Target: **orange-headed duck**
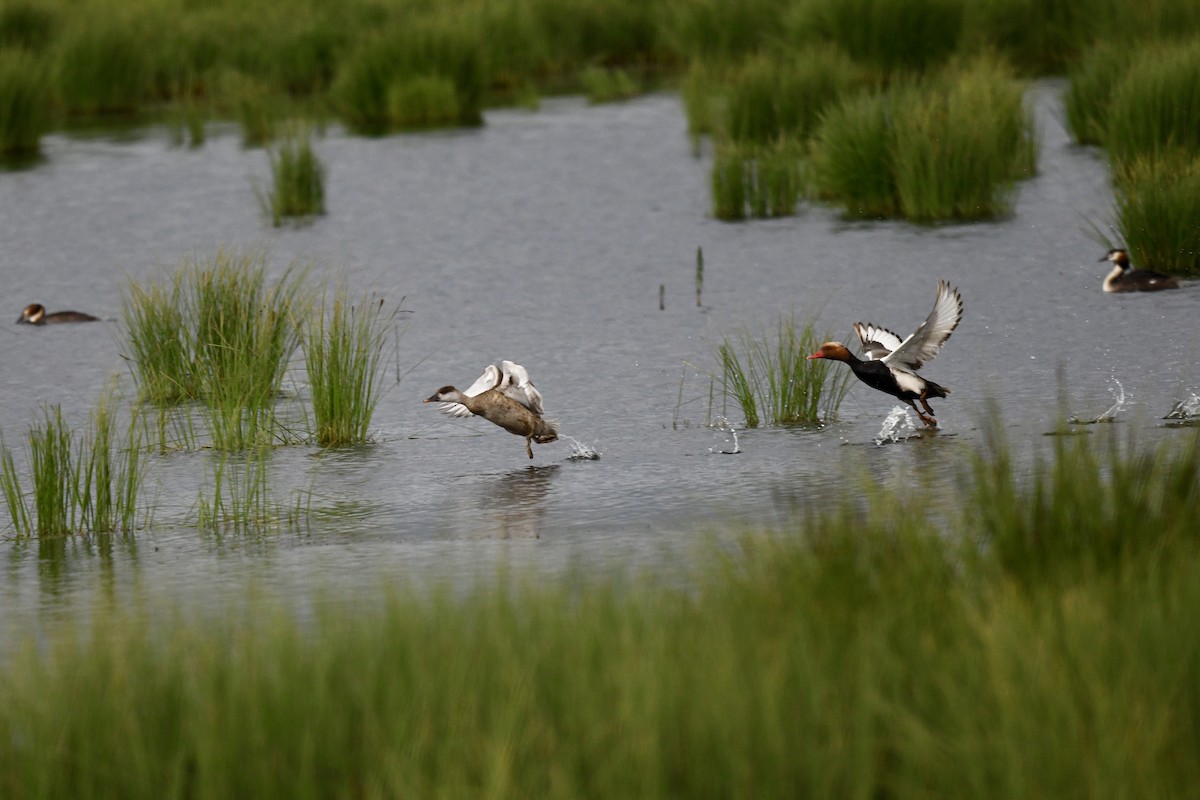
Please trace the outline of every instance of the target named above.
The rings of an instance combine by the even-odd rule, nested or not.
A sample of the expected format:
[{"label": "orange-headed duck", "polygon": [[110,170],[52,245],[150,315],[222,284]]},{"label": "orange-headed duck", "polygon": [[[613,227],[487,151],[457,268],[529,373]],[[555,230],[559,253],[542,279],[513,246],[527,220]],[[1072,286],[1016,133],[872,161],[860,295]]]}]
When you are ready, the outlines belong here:
[{"label": "orange-headed duck", "polygon": [[[887,329],[871,324],[855,323],[853,327],[861,342],[865,360],[855,356],[841,342],[827,342],[808,359],[825,358],[846,362],[862,382],[878,390],[896,397],[911,406],[927,427],[936,428],[937,421],[926,399],[933,397],[945,398],[951,391],[916,374],[916,370],[934,358],[960,322],[963,314],[963,302],[959,291],[940,279],[934,307],[927,318],[912,334],[902,341],[898,335]],[[916,407],[913,400],[919,400],[925,413]]]},{"label": "orange-headed duck", "polygon": [[1103,290],[1110,293],[1117,292],[1152,291],[1181,288],[1177,278],[1165,274],[1149,270],[1141,270],[1132,268],[1127,250],[1116,248],[1108,251],[1099,261],[1111,261],[1115,266],[1103,281]]},{"label": "orange-headed duck", "polygon": [[98,321],[98,318],[85,313],[73,311],[61,311],[48,314],[42,304],[34,303],[25,307],[20,318],[16,322],[36,325],[60,323],[87,322]]},{"label": "orange-headed duck", "polygon": [[529,379],[527,369],[506,359],[499,368],[490,364],[479,377],[465,392],[447,384],[423,402],[442,402],[441,410],[450,415],[459,417],[480,416],[514,434],[525,437],[528,457],[533,458],[531,442],[548,443],[558,439],[558,422],[543,419],[542,395]]}]

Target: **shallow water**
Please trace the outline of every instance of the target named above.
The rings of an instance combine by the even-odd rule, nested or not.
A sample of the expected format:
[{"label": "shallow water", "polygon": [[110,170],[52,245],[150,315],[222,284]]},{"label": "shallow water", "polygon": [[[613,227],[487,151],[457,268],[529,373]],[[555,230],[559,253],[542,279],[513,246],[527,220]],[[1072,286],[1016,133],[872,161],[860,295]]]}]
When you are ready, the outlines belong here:
[{"label": "shallow water", "polygon": [[[1163,426],[1160,419],[1195,392],[1200,287],[1144,296],[1107,296],[1100,291],[1104,247],[1089,236],[1088,223],[1108,220],[1112,198],[1100,153],[1071,145],[1061,123],[1060,83],[1047,81],[1031,92],[1043,145],[1039,176],[1018,186],[1013,216],[999,223],[922,227],[897,222],[846,223],[832,210],[813,206],[790,219],[727,225],[709,217],[708,160],[693,157],[679,98],[660,94],[617,105],[591,106],[574,99],[548,101],[539,112],[492,111],[483,129],[365,139],[331,128],[315,147],[327,170],[327,215],[307,226],[270,229],[253,190],[270,179],[265,152],[243,149],[235,127],[214,125],[201,149],[177,149],[161,127],[115,136],[49,136],[39,166],[0,174],[0,263],[14,320],[27,302],[88,311],[115,320],[128,278],[144,281],[174,270],[182,257],[227,247],[266,245],[280,271],[293,259],[318,262],[314,278],[345,274],[354,291],[375,290],[411,311],[388,377],[396,378],[375,415],[376,445],[324,453],[312,447],[279,448],[271,457],[278,490],[312,487],[315,516],[305,533],[212,537],[188,526],[210,454],[156,456],[146,467],[159,504],[154,527],[135,536],[42,543],[5,540],[6,574],[0,584],[1,639],[84,610],[100,598],[214,603],[249,586],[301,602],[314,584],[351,593],[383,581],[444,580],[462,586],[506,563],[541,571],[662,568],[694,553],[698,542],[728,521],[765,524],[854,486],[862,471],[892,488],[954,486],[996,400],[1014,446],[1034,450],[1043,434],[1109,412],[1117,383],[1126,395],[1113,424],[1088,428],[1099,435],[1135,429],[1140,442],[1189,433]],[[959,286],[966,302],[963,324],[925,374],[955,391],[935,405],[943,432],[910,436],[890,414],[895,401],[863,386],[853,387],[837,422],[825,428],[737,430],[715,424],[707,379],[685,363],[709,370],[717,341],[740,326],[773,327],[780,313],[819,318],[817,328],[844,339],[857,319],[908,332],[928,314],[939,277]],[[0,389],[0,429],[17,445],[44,403],[56,403],[81,423],[113,375],[125,377],[118,325],[1,328],[8,379]],[[564,433],[599,452],[599,460],[573,458],[569,441],[537,446],[531,463],[520,440],[480,420],[450,421],[419,401],[443,384],[469,385],[488,363],[506,358],[527,365]],[[705,252],[703,309],[694,306],[695,248]]]}]

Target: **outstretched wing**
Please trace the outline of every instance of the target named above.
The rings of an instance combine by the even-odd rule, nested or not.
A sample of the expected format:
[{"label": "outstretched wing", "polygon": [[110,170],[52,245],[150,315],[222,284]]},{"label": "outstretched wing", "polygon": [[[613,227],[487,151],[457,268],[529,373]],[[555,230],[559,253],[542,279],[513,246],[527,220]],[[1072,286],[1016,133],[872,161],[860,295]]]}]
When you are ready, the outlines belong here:
[{"label": "outstretched wing", "polygon": [[890,330],[868,323],[855,322],[853,327],[860,340],[863,353],[867,360],[875,360],[884,358],[900,346],[901,340],[899,336]]},{"label": "outstretched wing", "polygon": [[531,382],[527,371],[524,367],[504,359],[501,363],[501,379],[497,388],[504,394],[527,408],[539,416],[543,415],[543,399],[541,393]]},{"label": "outstretched wing", "polygon": [[[469,397],[475,397],[490,389],[497,387],[501,379],[500,370],[494,365],[488,365],[481,376],[469,387],[462,393]],[[472,412],[464,405],[460,403],[444,403],[439,408],[442,412],[455,417],[466,417],[473,416]]]},{"label": "outstretched wing", "polygon": [[963,314],[963,301],[958,291],[943,280],[939,280],[937,297],[933,309],[923,323],[908,337],[881,360],[885,363],[905,369],[917,370],[926,362],[934,358],[960,322]]}]

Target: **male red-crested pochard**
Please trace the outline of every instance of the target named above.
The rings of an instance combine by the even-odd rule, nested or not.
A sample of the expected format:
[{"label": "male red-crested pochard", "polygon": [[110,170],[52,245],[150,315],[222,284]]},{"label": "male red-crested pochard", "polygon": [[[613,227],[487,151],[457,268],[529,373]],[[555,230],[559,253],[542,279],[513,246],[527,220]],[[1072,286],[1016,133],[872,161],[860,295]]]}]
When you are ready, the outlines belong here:
[{"label": "male red-crested pochard", "polygon": [[531,442],[548,443],[558,439],[558,422],[543,418],[543,397],[529,379],[527,369],[506,359],[499,368],[489,364],[481,376],[464,392],[452,386],[444,386],[423,402],[442,402],[441,410],[455,417],[480,416],[514,434],[525,437],[528,457],[533,458]]},{"label": "male red-crested pochard", "polygon": [[[912,334],[902,341],[899,336],[886,328],[857,322],[853,326],[861,342],[865,360],[855,356],[841,342],[827,342],[808,359],[826,358],[845,362],[862,382],[880,391],[894,396],[908,404],[928,427],[937,428],[937,421],[926,399],[933,397],[944,398],[950,393],[949,389],[917,375],[915,371],[934,358],[960,322],[963,314],[963,301],[958,291],[943,280],[939,280],[937,296],[932,310],[926,319]],[[926,413],[917,408],[913,400],[919,400]]]},{"label": "male red-crested pochard", "polygon": [[1115,266],[1103,281],[1103,291],[1113,293],[1119,292],[1152,291],[1181,288],[1178,280],[1172,276],[1150,270],[1133,269],[1127,250],[1115,248],[1108,251],[1099,261],[1111,261]]},{"label": "male red-crested pochard", "polygon": [[47,314],[45,307],[37,302],[25,307],[20,318],[16,322],[37,325],[61,323],[84,322],[98,321],[98,318],[85,313],[73,311],[62,311]]}]

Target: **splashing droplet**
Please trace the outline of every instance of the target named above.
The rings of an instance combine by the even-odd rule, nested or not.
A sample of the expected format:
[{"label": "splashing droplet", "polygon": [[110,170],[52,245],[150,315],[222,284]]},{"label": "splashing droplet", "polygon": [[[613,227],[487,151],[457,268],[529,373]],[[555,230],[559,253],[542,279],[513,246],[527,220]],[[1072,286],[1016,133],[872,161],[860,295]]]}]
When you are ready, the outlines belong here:
[{"label": "splashing droplet", "polygon": [[1193,420],[1200,416],[1200,396],[1193,392],[1187,400],[1177,401],[1174,405],[1171,410],[1163,419],[1181,420],[1186,421]]},{"label": "splashing droplet", "polygon": [[726,445],[732,441],[732,449],[710,447],[708,452],[719,454],[738,454],[742,452],[739,445],[737,430],[735,426],[724,417],[717,417],[717,423],[716,427],[718,431],[723,431],[727,430],[732,437],[724,440]]},{"label": "splashing droplet", "polygon": [[886,443],[899,443],[914,435],[916,431],[915,425],[907,407],[898,405],[893,408],[885,419],[880,431],[875,440],[876,445],[882,445]]},{"label": "splashing droplet", "polygon": [[571,452],[567,459],[580,460],[600,460],[600,452],[595,443],[590,446],[579,441],[572,437],[559,434],[559,438],[568,441],[571,447]]}]

